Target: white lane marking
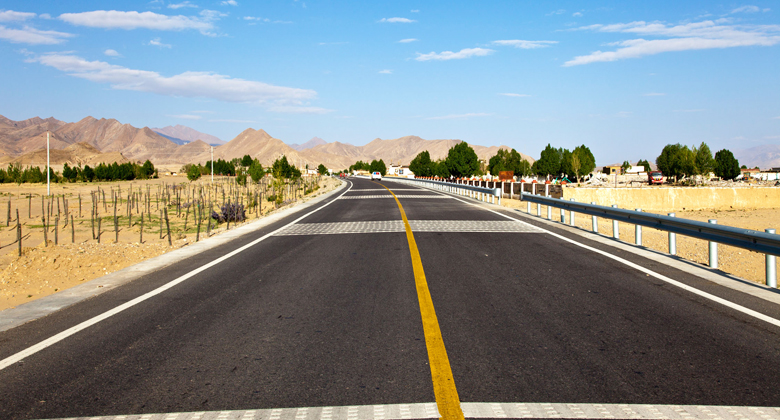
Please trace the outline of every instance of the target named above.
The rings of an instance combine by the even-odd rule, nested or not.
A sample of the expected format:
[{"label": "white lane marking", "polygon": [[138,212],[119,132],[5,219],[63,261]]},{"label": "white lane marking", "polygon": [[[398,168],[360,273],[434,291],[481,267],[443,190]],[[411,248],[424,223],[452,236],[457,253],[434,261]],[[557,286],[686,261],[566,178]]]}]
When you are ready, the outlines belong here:
[{"label": "white lane marking", "polygon": [[[780,419],[780,408],[774,407],[696,406],[635,404],[537,403],[513,403],[463,402],[461,405],[466,418],[505,418],[509,419],[532,418],[628,419],[709,420],[755,420]],[[318,411],[320,419],[343,420],[355,419],[366,420],[393,420],[438,418],[439,414],[435,403],[415,403],[409,404],[374,405],[339,407],[308,407],[267,409],[188,413],[178,413],[178,420],[215,419],[240,419],[253,418],[273,420],[317,418]],[[129,420],[166,420],[166,414],[148,414],[121,416]],[[84,417],[73,420],[108,420],[121,418],[116,416]]]},{"label": "white lane marking", "polygon": [[[521,224],[514,221],[498,220],[487,221],[469,220],[408,220],[413,232],[478,232],[501,233],[543,233],[530,224]],[[405,231],[403,220],[390,220],[385,221],[339,222],[317,223],[300,223],[290,226],[283,231],[278,233],[279,236],[308,235],[339,234],[370,233],[396,233]]]},{"label": "white lane marking", "polygon": [[[627,260],[607,252],[578,242],[574,240],[550,231],[540,227],[536,227],[540,230],[564,241],[614,260],[667,283],[702,297],[718,303],[737,311],[775,326],[780,327],[780,320],[768,316],[756,311],[711,294],[695,288],[681,282],[660,274]],[[528,224],[526,222],[494,210],[485,208],[478,204],[474,203],[470,203],[459,198],[452,196],[451,198],[466,204],[500,215],[504,217],[518,222]]]},{"label": "white lane marking", "polygon": [[110,310],[59,333],[30,347],[0,361],[0,371],[26,358],[83,330],[161,293],[218,264],[250,248],[290,226],[335,202],[350,190],[352,185],[335,199],[287,224],[243,246],[177,278],[170,282]]},{"label": "white lane marking", "polygon": [[[338,199],[342,200],[353,199],[384,199],[395,198],[391,195],[387,194],[385,195],[352,195],[339,197]],[[444,195],[432,195],[396,195],[397,198],[402,199],[435,199],[452,198]]]}]

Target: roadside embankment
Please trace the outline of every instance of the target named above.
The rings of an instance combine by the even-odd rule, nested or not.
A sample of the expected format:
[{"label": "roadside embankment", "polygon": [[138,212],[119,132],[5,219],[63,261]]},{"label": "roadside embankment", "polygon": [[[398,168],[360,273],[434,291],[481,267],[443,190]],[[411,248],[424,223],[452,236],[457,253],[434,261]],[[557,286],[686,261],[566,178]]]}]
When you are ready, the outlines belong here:
[{"label": "roadside embankment", "polygon": [[616,203],[620,208],[631,209],[640,208],[644,211],[665,214],[669,212],[704,210],[739,210],[772,209],[780,208],[780,187],[653,187],[631,188],[612,188],[606,187],[594,188],[566,186],[563,191],[563,198],[588,203],[594,202],[599,205],[609,206]]}]

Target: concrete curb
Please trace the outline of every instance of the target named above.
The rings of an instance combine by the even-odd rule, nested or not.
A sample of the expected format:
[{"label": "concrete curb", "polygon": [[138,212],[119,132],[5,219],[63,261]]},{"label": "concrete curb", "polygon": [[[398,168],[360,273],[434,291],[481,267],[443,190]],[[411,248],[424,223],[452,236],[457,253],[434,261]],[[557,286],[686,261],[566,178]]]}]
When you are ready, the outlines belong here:
[{"label": "concrete curb", "polygon": [[165,267],[197,254],[229,242],[239,237],[256,231],[293,214],[300,212],[317,204],[346,188],[347,183],[343,181],[340,186],[329,192],[301,203],[294,203],[267,216],[241,226],[232,230],[223,232],[214,236],[144,261],[79,285],[16,307],[0,311],[0,332],[5,331],[72,305],[84,300],[101,294]]}]

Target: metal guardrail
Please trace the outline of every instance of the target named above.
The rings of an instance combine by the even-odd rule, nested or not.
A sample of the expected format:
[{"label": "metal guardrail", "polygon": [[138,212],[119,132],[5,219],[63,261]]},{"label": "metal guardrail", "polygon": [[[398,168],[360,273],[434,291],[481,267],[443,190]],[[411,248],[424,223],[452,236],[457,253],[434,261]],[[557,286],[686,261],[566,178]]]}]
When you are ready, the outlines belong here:
[{"label": "metal guardrail", "polygon": [[530,214],[530,203],[537,203],[537,214],[540,215],[540,205],[548,206],[548,219],[551,219],[551,207],[560,208],[562,221],[566,210],[570,211],[570,224],[574,224],[573,219],[574,213],[592,215],[593,231],[598,232],[597,217],[604,217],[613,220],[613,237],[617,238],[617,223],[621,221],[632,224],[637,226],[636,244],[641,245],[641,226],[648,227],[669,232],[669,248],[671,255],[676,253],[674,233],[709,241],[710,255],[710,266],[717,269],[717,244],[719,243],[766,254],[767,286],[776,287],[776,275],[775,256],[780,256],[780,235],[774,234],[774,229],[769,229],[765,232],[719,225],[713,219],[709,223],[673,217],[673,212],[668,216],[632,210],[620,209],[615,206],[609,207],[523,193],[522,200],[527,201]]},{"label": "metal guardrail", "polygon": [[412,185],[425,185],[426,187],[442,191],[454,193],[460,195],[465,195],[482,201],[496,203],[500,205],[502,196],[500,188],[489,188],[453,183],[431,180],[412,178],[407,178],[385,177],[383,180],[405,183]]}]

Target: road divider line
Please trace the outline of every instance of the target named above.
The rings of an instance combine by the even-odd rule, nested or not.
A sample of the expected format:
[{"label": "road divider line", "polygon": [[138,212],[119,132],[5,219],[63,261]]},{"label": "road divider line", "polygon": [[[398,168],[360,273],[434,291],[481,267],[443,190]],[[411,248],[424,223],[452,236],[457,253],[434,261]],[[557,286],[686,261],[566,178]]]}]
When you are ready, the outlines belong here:
[{"label": "road divider line", "polygon": [[430,293],[420,256],[412,230],[404,210],[399,200],[389,188],[385,187],[393,196],[397,204],[402,217],[409,246],[425,338],[437,407],[442,420],[463,420],[464,417],[451,368]]},{"label": "road divider line", "polygon": [[350,190],[354,184],[349,181],[351,186],[339,196],[314,210],[275,230],[239,248],[177,278],[168,283],[127,302],[101,314],[80,323],[30,347],[0,361],[0,371],[79,332],[157,295],[234,256],[250,248],[303,219],[335,202]]}]

